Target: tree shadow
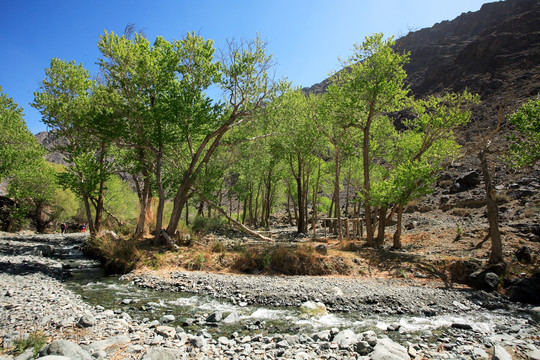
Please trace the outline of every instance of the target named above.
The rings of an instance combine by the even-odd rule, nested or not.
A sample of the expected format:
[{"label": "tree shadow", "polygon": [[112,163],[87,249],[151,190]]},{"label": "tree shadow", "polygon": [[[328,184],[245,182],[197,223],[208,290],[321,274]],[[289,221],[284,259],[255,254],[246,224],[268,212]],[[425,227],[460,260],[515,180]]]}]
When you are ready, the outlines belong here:
[{"label": "tree shadow", "polygon": [[52,264],[46,264],[36,261],[23,260],[23,262],[19,263],[15,263],[7,261],[0,261],[0,273],[3,273],[11,275],[18,275],[23,276],[35,274],[41,274],[60,280],[64,279],[70,276],[69,272],[62,268],[56,266],[52,266]]}]

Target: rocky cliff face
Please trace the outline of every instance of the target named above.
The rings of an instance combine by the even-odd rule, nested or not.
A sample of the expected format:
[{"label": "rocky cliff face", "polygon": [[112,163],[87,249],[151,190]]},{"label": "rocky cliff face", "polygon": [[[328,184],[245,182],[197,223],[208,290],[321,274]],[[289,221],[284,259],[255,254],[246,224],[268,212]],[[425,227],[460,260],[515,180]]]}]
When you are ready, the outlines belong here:
[{"label": "rocky cliff face", "polygon": [[[464,13],[451,21],[444,21],[431,27],[410,33],[396,41],[396,50],[410,52],[410,63],[405,66],[408,76],[408,83],[413,94],[418,97],[448,91],[459,92],[466,89],[480,95],[483,101],[483,116],[492,114],[497,105],[504,105],[510,112],[526,100],[540,94],[540,0],[509,0],[484,4],[479,11]],[[325,90],[329,83],[328,79],[305,90],[320,93]]]},{"label": "rocky cliff face", "polygon": [[65,140],[58,137],[56,132],[52,131],[48,132],[49,131],[44,131],[35,135],[35,136],[39,143],[49,151],[45,159],[51,162],[60,164],[64,165],[68,164],[65,161],[64,156],[58,152],[54,150],[56,146],[65,144]]}]

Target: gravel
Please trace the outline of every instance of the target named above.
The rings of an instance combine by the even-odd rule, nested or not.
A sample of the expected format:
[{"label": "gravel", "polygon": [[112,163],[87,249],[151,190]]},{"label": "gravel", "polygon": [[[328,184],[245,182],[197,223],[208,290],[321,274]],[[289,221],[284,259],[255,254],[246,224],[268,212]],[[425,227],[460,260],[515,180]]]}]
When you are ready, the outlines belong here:
[{"label": "gravel", "polygon": [[[129,315],[85,303],[82,298],[68,290],[62,282],[68,272],[59,261],[34,251],[39,245],[51,245],[54,253],[67,242],[58,236],[40,237],[12,237],[0,239],[0,338],[5,349],[0,355],[1,360],[16,359],[9,351],[15,340],[26,337],[33,332],[41,332],[48,337],[48,344],[36,357],[42,359],[216,359],[398,359],[411,358],[450,359],[473,359],[488,358],[496,346],[499,356],[505,357],[504,351],[526,358],[527,354],[534,356],[539,352],[538,325],[528,315],[500,321],[488,332],[458,326],[442,328],[436,336],[430,330],[420,334],[408,334],[400,328],[377,334],[372,331],[355,332],[350,329],[333,329],[310,333],[288,334],[264,334],[255,330],[248,335],[235,333],[228,337],[214,338],[203,326],[195,330],[169,326],[162,321],[133,321]],[[516,311],[530,309],[515,307],[503,298],[485,293],[460,289],[443,289],[390,280],[312,277],[250,276],[175,272],[169,277],[148,273],[131,274],[125,277],[139,285],[166,291],[187,291],[256,304],[298,306],[308,301],[323,302],[329,311],[346,311],[350,310],[393,314],[456,313],[474,311],[482,308],[485,299],[498,303],[500,308]],[[33,354],[27,352],[22,355],[25,359],[33,358]],[[402,340],[390,338],[398,332]],[[215,318],[220,327],[225,321]]]}]

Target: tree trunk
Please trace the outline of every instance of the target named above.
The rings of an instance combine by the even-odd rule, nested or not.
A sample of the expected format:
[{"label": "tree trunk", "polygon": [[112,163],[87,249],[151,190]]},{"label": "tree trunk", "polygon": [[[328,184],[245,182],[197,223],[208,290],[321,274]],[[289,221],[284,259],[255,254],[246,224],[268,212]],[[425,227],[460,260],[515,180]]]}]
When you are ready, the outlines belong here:
[{"label": "tree trunk", "polygon": [[83,196],[83,201],[85,208],[88,226],[90,233],[91,237],[95,237],[96,235],[95,229],[93,224],[91,211],[90,206],[90,204],[88,196],[84,195]]},{"label": "tree trunk", "polygon": [[103,170],[105,163],[106,149],[106,145],[104,141],[101,142],[100,157],[99,161],[100,163],[100,175],[99,193],[98,198],[96,204],[95,225],[95,229],[96,233],[100,231],[101,227],[102,218],[104,202],[105,182]]},{"label": "tree trunk", "polygon": [[154,239],[156,244],[161,244],[161,235],[163,219],[163,215],[165,200],[165,192],[163,187],[162,178],[162,159],[163,147],[161,144],[157,154],[156,163],[156,170],[155,174],[156,178],[156,183],[158,190],[158,205],[156,217],[156,222],[155,237]]},{"label": "tree trunk", "polygon": [[315,188],[313,191],[312,207],[313,211],[312,223],[313,231],[313,237],[317,236],[316,235],[316,229],[317,215],[318,217],[317,210],[317,198],[319,185],[321,168],[321,161],[319,158],[317,177]]},{"label": "tree trunk", "polygon": [[396,249],[400,249],[402,248],[401,243],[402,221],[403,210],[403,206],[402,204],[398,204],[397,211],[397,219],[396,230],[393,237],[393,248]]},{"label": "tree trunk", "polygon": [[244,197],[243,207],[242,220],[242,224],[245,224],[247,209],[247,204],[248,196]]},{"label": "tree trunk", "polygon": [[189,205],[187,200],[186,199],[185,208],[185,223],[188,227],[189,223]]},{"label": "tree trunk", "polygon": [[300,161],[298,161],[298,172],[295,176],[295,179],[297,187],[297,198],[298,208],[297,233],[303,233],[306,224],[306,218],[305,209],[303,205],[303,191],[301,175],[302,170]]},{"label": "tree trunk", "polygon": [[379,215],[378,232],[377,237],[375,241],[375,245],[376,247],[380,247],[384,244],[384,240],[386,223],[386,219],[387,207],[382,205],[379,209]]},{"label": "tree trunk", "polygon": [[342,228],[341,220],[340,197],[340,182],[339,184],[340,178],[340,153],[339,148],[336,147],[335,170],[335,206],[337,222],[338,236],[338,240],[341,241],[342,239]]},{"label": "tree trunk", "polygon": [[487,214],[489,226],[489,236],[491,239],[491,250],[489,262],[492,263],[498,263],[503,261],[502,243],[499,226],[498,208],[494,197],[495,191],[493,187],[491,170],[488,162],[487,155],[485,150],[481,150],[478,154],[485,184],[485,188],[487,209]]},{"label": "tree trunk", "polygon": [[373,240],[374,231],[372,221],[370,198],[371,194],[370,185],[370,163],[369,150],[370,128],[374,116],[374,112],[373,110],[374,104],[370,104],[370,108],[365,127],[363,129],[363,147],[362,151],[363,157],[363,164],[364,180],[363,189],[365,205],[366,239],[366,246],[374,246],[374,238]]}]

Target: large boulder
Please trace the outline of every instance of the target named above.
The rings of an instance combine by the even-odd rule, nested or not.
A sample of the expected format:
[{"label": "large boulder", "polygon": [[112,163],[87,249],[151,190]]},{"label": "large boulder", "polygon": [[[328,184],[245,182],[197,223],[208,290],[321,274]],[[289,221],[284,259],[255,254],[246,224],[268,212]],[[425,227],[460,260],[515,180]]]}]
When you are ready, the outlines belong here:
[{"label": "large boulder", "polygon": [[536,305],[540,305],[540,273],[536,273],[531,277],[523,278],[517,281],[511,285],[508,289],[508,295],[511,301],[518,302],[527,303]]},{"label": "large boulder", "polygon": [[399,360],[410,359],[409,355],[406,348],[390,339],[391,338],[383,338],[378,340],[376,345],[373,351],[370,355],[370,360]]},{"label": "large boulder", "polygon": [[59,355],[74,359],[83,360],[90,360],[92,359],[91,355],[79,346],[79,345],[67,340],[59,339],[52,342],[41,351],[40,355],[44,356],[49,355]]},{"label": "large boulder", "polygon": [[500,282],[499,276],[492,272],[483,270],[479,270],[469,275],[468,281],[473,287],[491,292],[492,291],[496,290]]},{"label": "large boulder", "polygon": [[179,350],[159,347],[154,347],[147,350],[143,356],[141,360],[175,360],[180,359],[181,354]]}]

